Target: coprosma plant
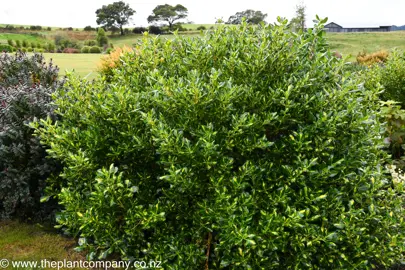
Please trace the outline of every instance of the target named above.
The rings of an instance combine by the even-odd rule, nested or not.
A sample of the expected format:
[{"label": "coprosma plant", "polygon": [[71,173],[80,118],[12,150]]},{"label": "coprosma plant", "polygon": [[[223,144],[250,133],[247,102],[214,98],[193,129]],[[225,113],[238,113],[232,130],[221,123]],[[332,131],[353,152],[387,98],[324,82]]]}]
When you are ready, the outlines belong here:
[{"label": "coprosma plant", "polygon": [[296,34],[287,30],[287,21],[279,21],[276,25],[250,26],[244,23],[240,26],[219,27],[200,38],[176,37],[172,40],[146,38],[134,51],[125,54],[110,80],[90,83],[72,78],[54,98],[61,121],[54,123],[50,120],[36,123],[37,132],[44,144],[49,146],[49,154],[65,164],[60,182],[50,182],[49,195],[56,196],[64,208],[58,217],[59,226],[67,232],[80,237],[80,249],[88,249],[90,258],[103,258],[112,253],[120,253],[123,258],[143,260],[160,260],[165,269],[305,269],[356,269],[390,265],[400,260],[404,242],[404,224],[403,189],[401,184],[394,184],[383,168],[386,155],[381,148],[382,141],[378,110],[378,89],[365,89],[358,78],[344,72],[343,63],[329,51],[323,32],[324,19],[306,32]]},{"label": "coprosma plant", "polygon": [[42,55],[36,54],[30,56],[18,51],[14,56],[7,54],[0,55],[0,218],[19,218],[25,220],[49,219],[57,204],[49,202],[41,205],[39,200],[44,194],[45,180],[53,174],[59,175],[60,169],[57,161],[48,158],[44,147],[40,144],[39,139],[33,136],[34,130],[27,125],[36,118],[45,118],[52,115],[53,109],[51,95],[60,85],[58,78],[58,68],[51,63],[47,65]]}]

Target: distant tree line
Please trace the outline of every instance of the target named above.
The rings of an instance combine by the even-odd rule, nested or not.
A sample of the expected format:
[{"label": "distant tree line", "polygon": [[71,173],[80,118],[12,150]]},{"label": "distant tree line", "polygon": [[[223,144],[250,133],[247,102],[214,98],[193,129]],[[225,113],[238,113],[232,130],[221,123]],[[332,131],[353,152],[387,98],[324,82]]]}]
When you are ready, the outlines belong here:
[{"label": "distant tree line", "polygon": [[391,27],[391,31],[398,31],[405,30],[405,25],[399,26],[394,25],[392,26]]},{"label": "distant tree line", "polygon": [[[184,6],[180,4],[174,5],[165,4],[163,5],[158,5],[152,10],[152,14],[147,17],[147,23],[154,24],[147,28],[143,27],[135,27],[132,31],[134,33],[141,33],[148,31],[153,34],[160,34],[171,31],[183,31],[188,30],[181,26],[181,20],[187,18],[188,14],[188,9]],[[130,7],[130,5],[122,1],[118,1],[111,4],[105,5],[96,10],[96,23],[105,31],[110,31],[114,34],[119,32],[121,36],[127,34],[132,30],[123,27],[129,24],[136,11]],[[266,23],[267,14],[257,10],[248,9],[244,11],[237,12],[229,17],[227,21],[220,19],[216,19],[216,23],[236,24],[241,24],[243,20],[250,24],[255,24]],[[290,28],[294,30],[304,30],[305,26],[305,6],[302,2],[296,9],[296,16],[290,22]],[[51,27],[44,29],[40,26],[33,25],[25,28],[22,25],[19,29],[35,31],[52,30]],[[4,29],[8,31],[18,28],[12,25],[8,25],[2,28],[0,26],[0,31]],[[82,29],[85,31],[98,31],[99,28],[95,28],[91,26],[87,26]],[[72,27],[60,28],[61,30],[74,31]],[[404,30],[405,26],[400,27],[392,26],[397,30]],[[159,26],[154,23],[165,23],[166,27]],[[201,27],[195,30],[206,30]]]}]

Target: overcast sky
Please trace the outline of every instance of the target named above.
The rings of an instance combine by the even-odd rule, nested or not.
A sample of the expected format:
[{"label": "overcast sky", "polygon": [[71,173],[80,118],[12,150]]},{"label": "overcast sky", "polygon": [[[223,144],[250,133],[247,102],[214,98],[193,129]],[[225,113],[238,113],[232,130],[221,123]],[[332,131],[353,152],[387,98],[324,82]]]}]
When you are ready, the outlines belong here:
[{"label": "overcast sky", "polygon": [[[96,26],[96,19],[95,10],[106,4],[112,3],[117,0],[41,0],[0,0],[0,24],[14,24],[70,27],[83,27],[87,25]],[[210,0],[199,1],[193,0],[150,0],[125,0],[136,12],[130,27],[147,25],[146,19],[157,4],[183,4],[189,11],[189,16],[187,20],[197,23],[214,23],[216,18],[228,19],[231,14],[248,9],[259,10],[268,14],[266,22],[274,22],[279,15],[289,18],[293,17],[298,0],[236,0],[232,1]],[[307,26],[311,27],[316,14],[322,17],[328,17],[330,22],[336,22],[344,27],[392,25],[405,25],[405,0],[306,0],[307,12]]]}]

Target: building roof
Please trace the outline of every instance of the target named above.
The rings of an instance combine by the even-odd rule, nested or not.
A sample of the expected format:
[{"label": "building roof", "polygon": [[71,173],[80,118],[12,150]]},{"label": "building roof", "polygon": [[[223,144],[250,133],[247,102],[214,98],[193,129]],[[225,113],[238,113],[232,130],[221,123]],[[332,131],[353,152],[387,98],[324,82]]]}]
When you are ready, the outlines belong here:
[{"label": "building roof", "polygon": [[340,28],[344,28],[343,27],[336,23],[332,22],[327,24],[323,27],[328,28],[333,27],[335,25]]},{"label": "building roof", "polygon": [[355,27],[343,27],[337,23],[331,22],[324,26],[324,28],[334,28],[351,29],[362,29],[379,28],[391,28],[391,26],[377,26]]}]

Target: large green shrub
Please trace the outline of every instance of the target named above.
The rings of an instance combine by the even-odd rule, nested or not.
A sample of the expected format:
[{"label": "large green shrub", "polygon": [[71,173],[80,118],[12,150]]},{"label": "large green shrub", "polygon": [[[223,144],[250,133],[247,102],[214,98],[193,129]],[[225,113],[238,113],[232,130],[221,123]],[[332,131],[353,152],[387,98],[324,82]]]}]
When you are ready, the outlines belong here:
[{"label": "large green shrub", "polygon": [[84,41],[84,43],[85,46],[91,46],[89,47],[93,46],[96,46],[98,44],[97,40],[88,40]]},{"label": "large green shrub", "polygon": [[400,103],[401,107],[405,109],[405,53],[401,53],[397,51],[393,51],[388,58],[383,67],[377,66],[373,67],[378,70],[376,75],[379,78],[380,82],[384,88],[384,91],[381,97],[385,100],[394,100]]},{"label": "large green shrub", "polygon": [[95,46],[91,47],[90,46],[89,53],[101,53],[102,52],[102,48]]},{"label": "large green shrub", "polygon": [[41,145],[38,138],[33,137],[33,130],[27,124],[37,118],[45,118],[53,114],[53,109],[50,103],[52,94],[58,85],[57,79],[58,68],[51,64],[45,65],[44,58],[37,54],[29,57],[19,51],[15,56],[4,54],[0,55],[0,219],[13,217],[38,220],[49,217],[57,204],[51,201],[46,204],[40,204],[40,197],[44,195],[45,180],[53,174],[58,175],[60,171],[58,163],[54,160],[48,158],[45,150]]},{"label": "large green shrub", "polygon": [[91,48],[90,46],[83,46],[81,50],[81,53],[89,53]]},{"label": "large green shrub", "polygon": [[98,46],[102,47],[108,45],[108,38],[104,29],[100,27],[97,32],[97,36],[96,38],[98,45]]},{"label": "large green shrub", "polygon": [[323,35],[323,23],[316,25],[313,30],[298,34],[288,31],[286,20],[274,26],[240,26],[219,27],[201,38],[176,37],[172,40],[146,38],[134,51],[121,56],[122,63],[108,80],[89,83],[71,78],[64,90],[57,93],[54,101],[63,120],[55,123],[50,120],[36,123],[37,131],[51,156],[61,161],[65,167],[60,180],[50,181],[49,194],[57,197],[64,208],[57,220],[66,232],[81,237],[79,249],[88,249],[91,258],[119,252],[122,257],[146,260],[161,260],[165,269],[269,269],[357,269],[391,265],[399,260],[403,251],[404,236],[402,183],[395,184],[382,167],[386,155],[381,148],[382,140],[378,109],[378,89],[364,87],[359,79],[344,71],[343,63],[330,52]]},{"label": "large green shrub", "polygon": [[386,131],[384,135],[387,149],[391,156],[395,165],[402,169],[405,169],[405,105],[405,54],[400,53],[397,51],[393,51],[387,59],[384,64],[376,64],[362,70],[358,70],[359,74],[364,78],[366,88],[381,87],[382,89],[380,96],[382,100],[382,105],[381,109],[383,120],[387,123],[385,127]]},{"label": "large green shrub", "polygon": [[7,52],[13,52],[13,47],[7,44],[0,44],[0,53]]}]

